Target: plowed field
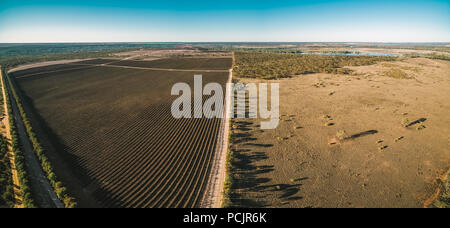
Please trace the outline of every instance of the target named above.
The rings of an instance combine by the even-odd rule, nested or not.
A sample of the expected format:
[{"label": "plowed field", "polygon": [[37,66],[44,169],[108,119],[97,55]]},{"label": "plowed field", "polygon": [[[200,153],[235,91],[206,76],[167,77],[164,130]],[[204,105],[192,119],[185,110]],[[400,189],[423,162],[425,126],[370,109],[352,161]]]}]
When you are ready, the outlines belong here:
[{"label": "plowed field", "polygon": [[[228,78],[228,72],[193,72],[159,71],[101,66],[74,67],[74,65],[56,65],[11,73],[22,91],[24,102],[32,113],[36,125],[45,127],[35,129],[49,153],[56,153],[54,157],[62,157],[71,169],[56,168],[56,174],[69,183],[74,181],[64,179],[62,172],[73,172],[83,185],[82,191],[67,188],[79,199],[79,205],[84,207],[83,200],[87,194],[103,207],[195,207],[199,204],[206,185],[221,125],[221,119],[174,119],[171,114],[171,103],[178,97],[170,94],[172,86],[178,82],[186,82],[193,88],[194,74],[203,74],[203,83],[218,82],[224,86]],[[190,68],[187,64],[190,60],[175,62],[165,61],[163,65],[140,61],[145,66],[164,68],[200,69],[224,69],[231,68],[231,59],[204,59],[203,63],[195,61]],[[92,61],[89,63],[103,63],[106,61]],[[210,68],[211,60],[214,64]]]}]

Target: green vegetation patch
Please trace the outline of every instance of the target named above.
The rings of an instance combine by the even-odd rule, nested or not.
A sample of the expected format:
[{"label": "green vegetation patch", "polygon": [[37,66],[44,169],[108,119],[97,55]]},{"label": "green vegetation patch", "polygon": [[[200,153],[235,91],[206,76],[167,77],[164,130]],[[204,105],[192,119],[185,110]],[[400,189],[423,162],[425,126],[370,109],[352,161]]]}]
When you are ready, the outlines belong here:
[{"label": "green vegetation patch", "polygon": [[442,186],[441,193],[437,200],[433,203],[434,206],[438,208],[450,208],[450,180],[449,182],[450,176],[450,171],[447,175],[447,178],[443,181]]},{"label": "green vegetation patch", "polygon": [[430,53],[432,54],[412,54],[406,55],[407,57],[414,58],[418,58],[422,57],[423,58],[434,59],[439,60],[450,61],[450,57],[449,55],[445,55],[434,53]]},{"label": "green vegetation patch", "polygon": [[[20,189],[22,196],[22,202],[25,208],[34,208],[35,206],[32,196],[29,180],[29,178],[25,163],[25,159],[22,151],[21,150],[21,146],[19,141],[19,137],[17,131],[14,118],[9,118],[12,152],[13,150],[15,164],[19,179]],[[6,97],[5,101],[7,105],[7,111],[9,116],[13,116],[12,110],[11,106],[10,95],[7,89],[5,88]],[[7,87],[6,81],[3,76],[0,80],[3,80],[3,84]],[[1,72],[5,75],[5,72]]]},{"label": "green vegetation patch", "polygon": [[[10,162],[8,156],[8,143],[6,138],[2,135],[0,135],[0,208],[10,208],[14,206],[13,184],[12,179],[11,168]],[[0,113],[3,117],[5,113],[4,106],[4,102],[3,95],[0,95]],[[1,93],[1,88],[0,91]]]},{"label": "green vegetation patch", "polygon": [[11,87],[12,95],[16,102],[21,116],[22,118],[29,138],[32,143],[35,152],[41,163],[42,168],[47,175],[47,178],[52,186],[55,192],[58,197],[64,204],[66,208],[74,208],[77,204],[74,198],[68,195],[66,187],[62,183],[58,178],[54,172],[53,167],[38,139],[34,131],[22,105],[19,95],[16,90],[13,82],[10,77],[6,77],[8,78],[8,82]]},{"label": "green vegetation patch", "polygon": [[235,63],[234,72],[236,76],[241,77],[272,79],[291,77],[297,75],[313,73],[351,74],[352,70],[342,67],[347,66],[357,66],[370,65],[382,61],[394,61],[398,58],[379,56],[356,56],[334,55],[310,55],[290,54],[268,53],[242,52],[235,52]]},{"label": "green vegetation patch", "polygon": [[8,155],[8,151],[7,142],[6,138],[1,135],[0,136],[0,208],[10,208],[14,206],[13,187],[12,182],[12,178]]}]

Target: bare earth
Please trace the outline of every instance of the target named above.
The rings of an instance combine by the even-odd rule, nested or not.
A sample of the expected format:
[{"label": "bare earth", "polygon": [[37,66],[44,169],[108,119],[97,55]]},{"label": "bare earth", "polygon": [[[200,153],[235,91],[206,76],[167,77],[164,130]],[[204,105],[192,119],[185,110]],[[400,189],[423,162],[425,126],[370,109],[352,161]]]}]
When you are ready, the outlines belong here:
[{"label": "bare earth", "polygon": [[[450,114],[450,62],[418,58],[400,62],[380,63],[372,66],[352,67],[359,75],[310,74],[272,82],[280,82],[280,104],[281,120],[278,129],[261,131],[258,126],[261,120],[245,119],[236,119],[233,142],[235,175],[237,187],[233,196],[236,206],[259,207],[427,207],[432,201],[439,183],[438,179],[448,171],[450,166]],[[399,79],[390,77],[384,72],[396,69],[405,73],[409,79]],[[350,139],[340,141],[336,137],[336,133],[340,130],[344,130]],[[240,79],[243,83],[263,81],[254,79]],[[401,125],[402,121],[409,123],[407,129]],[[421,125],[426,128],[418,130]]]},{"label": "bare earth", "polygon": [[[231,103],[230,99],[229,94],[225,94],[225,107],[221,130],[218,136],[218,143],[212,166],[212,170],[209,179],[208,184],[201,203],[201,208],[220,208],[222,204],[223,191],[225,182],[226,174],[226,161],[228,149],[228,140],[230,125],[230,117]],[[232,69],[230,69],[229,77],[227,83],[232,83]],[[227,85],[227,91],[231,91],[231,85]]]}]

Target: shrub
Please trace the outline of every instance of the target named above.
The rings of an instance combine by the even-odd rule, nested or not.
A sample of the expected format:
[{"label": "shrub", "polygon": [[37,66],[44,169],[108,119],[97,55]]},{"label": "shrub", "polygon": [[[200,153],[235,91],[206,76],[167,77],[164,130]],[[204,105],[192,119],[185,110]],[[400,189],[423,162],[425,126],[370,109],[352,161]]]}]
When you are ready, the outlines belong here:
[{"label": "shrub", "polygon": [[403,71],[399,69],[395,69],[395,68],[384,72],[384,74],[385,76],[397,79],[412,79],[413,77],[408,76],[408,74]]},{"label": "shrub", "polygon": [[441,192],[438,198],[433,204],[435,207],[442,208],[450,208],[450,172],[442,181]]},{"label": "shrub", "polygon": [[402,126],[405,127],[405,128],[409,126],[410,122],[408,118],[403,118],[401,122]]},{"label": "shrub", "polygon": [[426,126],[422,124],[419,125],[415,128],[418,130],[422,130],[426,128]]},{"label": "shrub", "polygon": [[9,163],[8,152],[7,142],[6,138],[1,135],[0,136],[0,195],[0,208],[3,207],[13,207],[14,205],[13,191],[12,184],[12,177]]},{"label": "shrub", "polygon": [[345,130],[339,130],[336,134],[336,138],[341,141],[348,139],[349,137]]},{"label": "shrub", "polygon": [[234,181],[233,175],[232,172],[232,165],[231,163],[234,156],[232,150],[228,149],[226,161],[226,174],[223,192],[222,204],[222,208],[228,208],[232,206],[231,193]]}]

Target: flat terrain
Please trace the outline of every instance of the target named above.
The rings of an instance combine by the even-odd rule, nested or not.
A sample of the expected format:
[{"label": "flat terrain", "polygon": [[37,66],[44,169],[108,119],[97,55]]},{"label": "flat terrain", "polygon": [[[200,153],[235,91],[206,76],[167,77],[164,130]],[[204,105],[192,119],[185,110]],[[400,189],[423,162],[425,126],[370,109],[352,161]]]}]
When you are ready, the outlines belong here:
[{"label": "flat terrain", "polygon": [[234,188],[231,195],[232,206],[243,207],[420,207],[429,206],[439,186],[439,179],[446,173],[450,166],[450,103],[450,62],[418,58],[392,62],[380,62],[374,65],[350,67],[357,74],[349,75],[320,73],[303,75],[286,79],[266,81],[259,79],[240,78],[240,82],[267,82],[280,83],[280,106],[281,118],[279,127],[274,130],[259,130],[260,119],[235,119],[232,139]]},{"label": "flat terrain", "polygon": [[181,69],[204,70],[227,70],[230,68],[232,60],[231,58],[174,58],[170,58],[168,59],[162,59],[151,61],[137,61],[129,60],[119,61],[111,63],[111,65],[125,66],[138,67],[159,68],[174,69]]},{"label": "flat terrain", "polygon": [[144,48],[139,50],[120,52],[113,55],[114,57],[125,58],[136,60],[154,60],[167,58],[180,57],[187,58],[185,57],[204,58],[221,58],[226,57],[231,58],[230,52],[216,51],[209,51],[199,50],[198,48],[188,47],[159,48]]},{"label": "flat terrain", "polygon": [[[48,152],[56,173],[66,185],[81,207],[99,206],[108,207],[193,207],[198,206],[206,186],[221,124],[221,119],[174,119],[170,112],[172,101],[178,97],[170,95],[171,87],[178,82],[185,82],[193,86],[193,74],[203,74],[203,83],[216,82],[224,85],[228,78],[228,72],[210,72],[156,71],[148,69],[135,69],[116,67],[100,66],[108,61],[96,60],[80,64],[93,64],[88,66],[72,64],[57,65],[14,72],[9,75],[15,78],[27,99],[28,111],[33,113],[32,121],[40,138]],[[182,64],[165,62],[164,67],[189,68],[184,60]],[[225,69],[231,67],[231,59],[222,59],[218,65]],[[192,67],[201,66],[208,66],[201,63]],[[152,63],[139,62],[146,66]],[[204,57],[205,62],[212,61]]]},{"label": "flat terrain", "polygon": [[439,51],[425,50],[419,50],[405,49],[399,48],[395,49],[391,49],[375,48],[357,48],[356,50],[361,52],[364,53],[371,52],[380,53],[384,53],[388,52],[394,54],[403,54],[401,55],[408,54],[436,54],[450,56],[450,53],[448,52]]}]

